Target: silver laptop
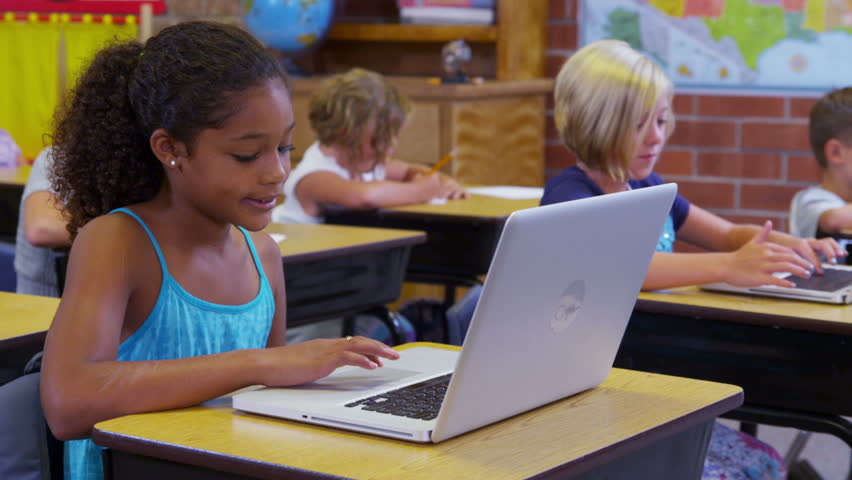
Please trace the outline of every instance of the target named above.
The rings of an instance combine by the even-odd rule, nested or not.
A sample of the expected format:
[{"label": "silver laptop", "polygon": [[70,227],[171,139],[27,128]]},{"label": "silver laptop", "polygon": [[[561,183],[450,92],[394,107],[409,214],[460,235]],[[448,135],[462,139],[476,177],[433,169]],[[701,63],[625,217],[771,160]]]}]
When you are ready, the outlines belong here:
[{"label": "silver laptop", "polygon": [[796,287],[791,288],[768,285],[753,287],[740,287],[721,282],[702,285],[700,287],[705,290],[785,298],[833,304],[852,304],[852,266],[842,265],[823,264],[824,275],[813,275],[809,278],[802,278],[789,273],[780,273],[775,276],[787,279],[795,283]]},{"label": "silver laptop", "polygon": [[506,222],[461,352],[429,347],[415,347],[401,352],[401,358],[373,371],[344,366],[322,380],[296,387],[259,389],[233,396],[234,409],[417,442],[439,442],[599,385],[608,375],[677,189],[675,184],[669,184],[517,211]]}]

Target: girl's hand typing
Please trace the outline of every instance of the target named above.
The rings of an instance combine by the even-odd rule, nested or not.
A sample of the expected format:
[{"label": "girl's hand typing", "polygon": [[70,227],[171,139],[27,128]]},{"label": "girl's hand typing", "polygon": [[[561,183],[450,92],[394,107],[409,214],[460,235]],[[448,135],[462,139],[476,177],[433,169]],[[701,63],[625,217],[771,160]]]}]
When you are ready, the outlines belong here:
[{"label": "girl's hand typing", "polygon": [[823,256],[828,263],[837,263],[837,259],[847,257],[847,253],[833,238],[827,237],[819,239],[813,238],[800,238],[784,234],[779,234],[777,239],[773,239],[779,244],[790,247],[798,254],[814,264],[817,273],[822,274],[822,269],[819,254]]},{"label": "girl's hand typing", "polygon": [[768,241],[772,226],[771,222],[767,222],[759,233],[739,249],[730,254],[730,261],[723,274],[724,281],[734,285],[743,286],[774,285],[786,287],[794,287],[793,282],[771,275],[780,272],[788,272],[801,277],[810,277],[814,265],[798,254],[793,248]]},{"label": "girl's hand typing", "polygon": [[350,365],[372,370],[382,366],[382,358],[394,360],[399,358],[400,354],[383,343],[367,338],[358,336],[338,339],[319,339],[293,345],[263,350],[262,377],[262,384],[269,386],[287,386],[303,384],[325,377],[341,366]]}]

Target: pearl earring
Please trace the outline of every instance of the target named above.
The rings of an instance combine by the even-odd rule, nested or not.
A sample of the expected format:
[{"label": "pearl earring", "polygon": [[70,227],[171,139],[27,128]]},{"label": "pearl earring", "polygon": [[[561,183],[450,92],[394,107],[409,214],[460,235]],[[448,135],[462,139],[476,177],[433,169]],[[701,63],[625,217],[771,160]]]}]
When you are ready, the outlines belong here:
[{"label": "pearl earring", "polygon": [[176,161],[175,160],[171,160],[170,162],[170,166],[174,167],[176,165]]}]

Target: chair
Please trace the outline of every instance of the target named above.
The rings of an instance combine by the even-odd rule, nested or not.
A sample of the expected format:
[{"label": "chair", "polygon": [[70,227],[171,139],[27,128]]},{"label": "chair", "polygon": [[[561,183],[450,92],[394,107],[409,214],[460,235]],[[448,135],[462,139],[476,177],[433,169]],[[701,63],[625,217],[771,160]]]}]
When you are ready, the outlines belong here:
[{"label": "chair", "polygon": [[61,297],[64,289],[68,263],[69,254],[67,250],[54,250],[54,264],[57,276],[58,296]]},{"label": "chair", "polygon": [[0,291],[15,292],[16,290],[16,273],[14,268],[15,244],[4,241],[0,241]]},{"label": "chair", "polygon": [[39,396],[39,385],[40,373],[30,373],[0,386],[0,408],[6,413],[0,416],[0,478],[22,480],[61,480],[63,476],[63,444],[53,436],[45,421]]}]

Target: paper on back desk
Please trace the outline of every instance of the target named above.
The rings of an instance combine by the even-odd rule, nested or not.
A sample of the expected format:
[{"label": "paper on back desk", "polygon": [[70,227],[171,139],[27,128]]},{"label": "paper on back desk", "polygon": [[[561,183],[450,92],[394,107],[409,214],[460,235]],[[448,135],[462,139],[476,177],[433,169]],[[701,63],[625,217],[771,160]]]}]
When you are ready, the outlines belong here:
[{"label": "paper on back desk", "polygon": [[468,188],[469,193],[500,198],[513,199],[540,199],[543,194],[543,188],[539,187],[509,186],[486,186],[482,187]]}]

